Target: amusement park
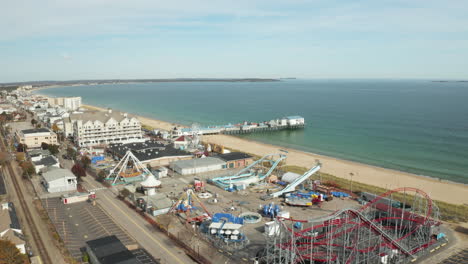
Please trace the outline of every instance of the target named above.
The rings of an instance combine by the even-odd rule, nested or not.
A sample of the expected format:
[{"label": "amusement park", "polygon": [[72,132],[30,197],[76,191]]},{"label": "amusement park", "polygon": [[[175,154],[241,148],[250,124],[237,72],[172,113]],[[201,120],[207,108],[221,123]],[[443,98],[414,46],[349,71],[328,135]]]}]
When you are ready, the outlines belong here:
[{"label": "amusement park", "polygon": [[[415,263],[434,248],[447,244],[447,238],[441,227],[438,207],[423,190],[407,187],[390,190],[384,193],[356,192],[340,189],[325,181],[321,181],[320,172],[322,164],[318,161],[301,175],[283,170],[287,154],[285,150],[251,160],[250,164],[242,168],[217,170],[194,168],[200,172],[187,175],[179,174],[169,168],[169,174],[155,176],[130,150],[109,171],[106,179],[107,183],[128,193],[127,199],[153,217],[154,221],[164,226],[167,231],[177,235],[178,239],[189,248],[197,244],[197,254],[219,261],[228,259],[243,263]],[[200,166],[210,166],[198,159]],[[191,166],[197,166],[195,158]]]}]

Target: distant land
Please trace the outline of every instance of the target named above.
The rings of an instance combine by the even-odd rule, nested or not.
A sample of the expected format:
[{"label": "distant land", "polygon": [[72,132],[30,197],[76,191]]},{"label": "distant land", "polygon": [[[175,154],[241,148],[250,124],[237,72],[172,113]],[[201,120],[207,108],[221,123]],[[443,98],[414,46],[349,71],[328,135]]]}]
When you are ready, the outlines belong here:
[{"label": "distant land", "polygon": [[437,82],[441,83],[448,82],[468,82],[468,80],[434,80],[431,82]]},{"label": "distant land", "polygon": [[4,83],[0,84],[0,87],[17,86],[28,85],[32,85],[36,87],[53,86],[61,86],[84,85],[109,84],[132,83],[140,83],[163,82],[271,82],[280,81],[280,79],[254,78],[189,78],[177,78],[173,79],[113,79],[91,80],[79,80],[57,81],[36,81],[22,82]]}]

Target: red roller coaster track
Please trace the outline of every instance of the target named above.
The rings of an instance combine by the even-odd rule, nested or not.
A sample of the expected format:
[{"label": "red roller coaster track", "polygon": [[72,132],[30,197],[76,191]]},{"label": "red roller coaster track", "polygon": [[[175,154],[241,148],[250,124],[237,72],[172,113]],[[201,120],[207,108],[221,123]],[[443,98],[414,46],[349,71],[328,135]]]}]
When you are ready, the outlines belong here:
[{"label": "red roller coaster track", "polygon": [[[277,219],[283,229],[289,233],[291,238],[274,245],[275,247],[295,254],[294,262],[291,258],[291,263],[306,260],[320,261],[329,263],[334,261],[338,258],[343,258],[345,263],[352,263],[357,254],[372,254],[377,255],[382,254],[384,247],[387,251],[396,250],[406,257],[412,258],[414,254],[436,242],[430,233],[431,227],[440,225],[440,222],[432,217],[435,205],[426,193],[416,188],[405,187],[392,190],[382,194],[358,209],[347,209],[341,210],[321,219],[305,220],[286,218]],[[415,194],[411,197],[413,204],[408,210],[396,208],[389,204],[384,198],[391,197],[393,193],[402,193],[406,194],[410,192]],[[300,230],[296,230],[287,222],[308,224],[312,226]],[[364,240],[372,236],[378,242],[362,246]],[[345,252],[343,256],[336,252]]]}]

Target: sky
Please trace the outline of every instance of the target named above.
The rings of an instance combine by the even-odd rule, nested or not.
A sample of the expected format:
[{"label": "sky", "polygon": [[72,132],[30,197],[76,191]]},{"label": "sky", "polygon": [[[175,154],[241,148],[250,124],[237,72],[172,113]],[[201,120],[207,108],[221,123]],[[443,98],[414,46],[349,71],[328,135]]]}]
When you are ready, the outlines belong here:
[{"label": "sky", "polygon": [[468,0],[462,0],[270,0],[163,0],[3,0],[0,6],[0,82],[47,80],[166,78],[242,78],[246,77],[273,78],[283,77],[318,78],[468,79]]}]

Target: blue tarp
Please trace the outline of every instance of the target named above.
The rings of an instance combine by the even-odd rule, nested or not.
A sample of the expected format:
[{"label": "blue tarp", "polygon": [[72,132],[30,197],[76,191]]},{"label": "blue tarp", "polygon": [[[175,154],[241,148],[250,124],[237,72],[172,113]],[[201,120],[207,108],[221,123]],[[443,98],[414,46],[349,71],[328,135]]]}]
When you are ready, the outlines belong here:
[{"label": "blue tarp", "polygon": [[239,224],[244,224],[244,219],[240,217],[237,217],[231,214],[225,213],[215,213],[212,218],[212,222],[220,222],[224,220],[230,223]]},{"label": "blue tarp", "polygon": [[91,158],[91,161],[94,165],[95,164],[99,161],[100,161],[104,160],[104,156],[95,156]]},{"label": "blue tarp", "polygon": [[346,193],[342,192],[331,192],[331,194],[335,197],[341,198],[342,197],[349,197],[350,195]]}]

